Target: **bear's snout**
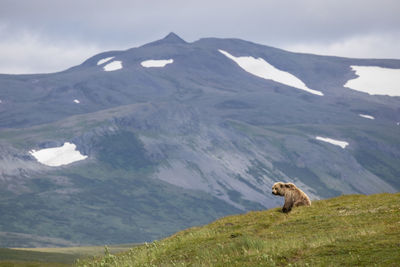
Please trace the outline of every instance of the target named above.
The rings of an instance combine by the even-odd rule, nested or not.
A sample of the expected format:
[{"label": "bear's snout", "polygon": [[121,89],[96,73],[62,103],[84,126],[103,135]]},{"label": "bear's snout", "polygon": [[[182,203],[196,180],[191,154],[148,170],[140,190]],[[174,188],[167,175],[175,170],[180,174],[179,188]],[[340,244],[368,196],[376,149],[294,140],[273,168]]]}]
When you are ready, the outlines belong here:
[{"label": "bear's snout", "polygon": [[278,193],[276,189],[273,189],[272,192],[273,195],[278,195]]}]

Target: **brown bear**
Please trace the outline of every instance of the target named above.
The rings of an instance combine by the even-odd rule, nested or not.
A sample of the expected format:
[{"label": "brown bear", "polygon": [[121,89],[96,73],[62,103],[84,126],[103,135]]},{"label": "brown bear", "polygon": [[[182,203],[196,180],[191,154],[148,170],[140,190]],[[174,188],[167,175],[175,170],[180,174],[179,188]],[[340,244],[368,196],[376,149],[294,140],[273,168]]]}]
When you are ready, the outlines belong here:
[{"label": "brown bear", "polygon": [[311,206],[311,202],[309,198],[302,190],[297,187],[292,183],[288,183],[278,182],[273,185],[272,190],[272,194],[282,196],[284,196],[285,200],[284,207],[283,205],[282,211],[286,213],[287,212],[291,210],[294,205],[295,207],[304,205],[307,206]]}]

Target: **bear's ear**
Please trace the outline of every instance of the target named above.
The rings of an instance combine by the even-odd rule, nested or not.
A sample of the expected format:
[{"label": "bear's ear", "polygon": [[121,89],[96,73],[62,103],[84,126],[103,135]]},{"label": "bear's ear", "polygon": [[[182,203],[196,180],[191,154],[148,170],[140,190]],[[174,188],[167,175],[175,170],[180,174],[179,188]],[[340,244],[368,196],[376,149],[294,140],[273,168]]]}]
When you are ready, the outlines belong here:
[{"label": "bear's ear", "polygon": [[287,183],[286,182],[285,187],[290,188],[294,188],[294,184],[292,183]]}]

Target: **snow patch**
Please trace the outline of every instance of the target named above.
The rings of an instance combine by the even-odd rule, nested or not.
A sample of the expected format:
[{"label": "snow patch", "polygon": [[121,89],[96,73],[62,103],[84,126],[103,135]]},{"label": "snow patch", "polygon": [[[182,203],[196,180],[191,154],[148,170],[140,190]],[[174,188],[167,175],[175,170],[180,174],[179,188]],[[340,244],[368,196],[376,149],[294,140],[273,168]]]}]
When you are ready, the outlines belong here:
[{"label": "snow patch", "polygon": [[168,64],[169,64],[173,63],[173,59],[170,59],[166,60],[150,60],[142,61],[141,64],[142,66],[147,68],[154,67],[164,67]]},{"label": "snow patch", "polygon": [[36,158],[37,161],[45,165],[54,167],[58,166],[65,165],[78,161],[86,159],[88,156],[82,154],[76,150],[76,145],[72,143],[66,142],[63,146],[59,147],[49,148],[43,149],[38,151],[32,150],[29,152],[32,156]]},{"label": "snow patch", "polygon": [[355,72],[358,77],[354,79],[348,80],[344,86],[355,90],[367,93],[373,95],[379,95],[400,96],[400,69],[395,69],[385,68],[373,66],[350,66]]},{"label": "snow patch", "polygon": [[113,62],[109,63],[103,67],[104,71],[113,71],[117,70],[122,69],[122,61],[111,61]]},{"label": "snow patch", "polygon": [[300,79],[290,73],[278,69],[261,58],[255,58],[250,56],[246,57],[236,57],[223,50],[218,51],[235,62],[243,69],[248,72],[254,75],[262,78],[271,80],[297,88],[316,95],[323,96],[322,92],[308,88]]},{"label": "snow patch", "polygon": [[349,145],[349,143],[344,141],[337,140],[329,138],[328,138],[317,136],[316,139],[324,142],[327,142],[334,145],[339,146],[344,149]]},{"label": "snow patch", "polygon": [[373,120],[376,118],[374,117],[369,115],[363,114],[359,114],[359,116],[365,118]]},{"label": "snow patch", "polygon": [[74,99],[73,102],[79,104],[80,102],[78,99]]},{"label": "snow patch", "polygon": [[113,56],[114,57],[110,57],[104,58],[102,59],[97,62],[97,65],[101,65],[109,61],[115,57]]}]

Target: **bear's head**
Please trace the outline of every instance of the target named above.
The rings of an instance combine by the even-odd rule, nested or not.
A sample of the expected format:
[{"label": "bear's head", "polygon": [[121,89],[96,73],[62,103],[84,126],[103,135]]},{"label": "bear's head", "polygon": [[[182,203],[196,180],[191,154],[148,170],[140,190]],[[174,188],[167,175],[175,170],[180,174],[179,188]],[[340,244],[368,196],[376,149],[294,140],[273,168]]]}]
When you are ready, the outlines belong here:
[{"label": "bear's head", "polygon": [[285,191],[294,187],[294,185],[293,183],[289,183],[277,182],[272,187],[272,194],[277,195],[283,196],[285,195]]}]

